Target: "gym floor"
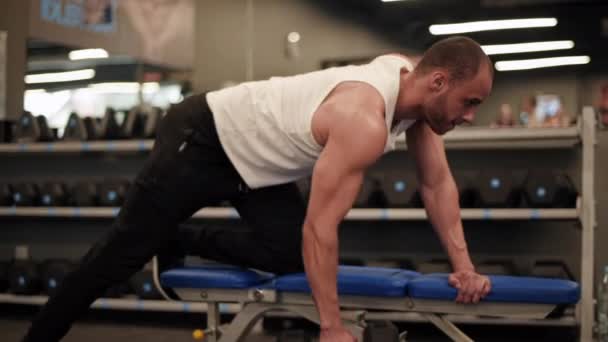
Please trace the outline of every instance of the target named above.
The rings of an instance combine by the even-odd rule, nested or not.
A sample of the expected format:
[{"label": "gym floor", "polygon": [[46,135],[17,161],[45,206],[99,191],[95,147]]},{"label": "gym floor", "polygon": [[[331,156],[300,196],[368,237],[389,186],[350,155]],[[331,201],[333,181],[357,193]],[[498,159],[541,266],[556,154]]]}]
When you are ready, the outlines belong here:
[{"label": "gym floor", "polygon": [[[169,342],[194,341],[192,334],[193,329],[201,327],[202,317],[193,314],[147,313],[142,313],[107,311],[90,312],[83,320],[76,323],[62,342],[108,342],[132,342],[136,341],[157,342]],[[545,340],[555,342],[576,341],[577,332],[575,328],[554,327],[550,328],[544,327],[480,326],[465,325],[460,328],[476,341],[504,342],[509,341],[528,342]],[[31,319],[35,313],[36,308],[14,305],[0,305],[0,341],[5,342],[18,342],[28,327]],[[399,325],[400,330],[408,331],[408,342],[437,342],[450,341],[447,337],[430,324]],[[258,327],[257,331],[247,338],[244,342],[304,342],[304,339],[278,339],[278,331],[264,332]],[[295,332],[299,330],[315,334],[308,324],[296,321],[290,323],[294,326],[290,331]]]}]

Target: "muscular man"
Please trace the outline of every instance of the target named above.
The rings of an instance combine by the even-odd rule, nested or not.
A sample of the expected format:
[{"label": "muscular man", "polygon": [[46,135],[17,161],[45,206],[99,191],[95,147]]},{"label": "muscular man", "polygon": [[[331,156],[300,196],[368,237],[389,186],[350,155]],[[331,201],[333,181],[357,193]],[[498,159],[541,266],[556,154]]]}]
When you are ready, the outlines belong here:
[{"label": "muscular man", "polygon": [[[429,218],[450,258],[454,272],[448,281],[458,289],[457,303],[476,302],[490,291],[488,277],[477,274],[469,256],[461,222],[457,190],[447,162],[441,136],[459,124],[472,121],[477,107],[490,93],[493,76],[492,64],[478,44],[469,38],[453,37],[438,42],[428,49],[415,68],[405,57],[397,55],[380,56],[367,65],[341,67],[294,76],[247,83],[203,95],[193,96],[172,108],[163,120],[150,158],[136,178],[111,231],[87,253],[78,269],[69,275],[34,320],[24,341],[56,341],[66,334],[70,326],[109,286],[124,281],[156,254],[178,244],[186,252],[222,262],[279,273],[306,271],[320,316],[323,342],[355,341],[340,322],[336,281],[338,261],[338,225],[352,206],[360,188],[365,170],[386,152],[394,149],[396,137],[406,131],[409,152],[415,156],[421,192]],[[231,201],[249,229],[235,231],[216,227],[205,227],[198,231],[179,230],[178,225],[199,209],[224,200]],[[301,199],[294,181],[312,174],[312,186],[308,207]]]}]

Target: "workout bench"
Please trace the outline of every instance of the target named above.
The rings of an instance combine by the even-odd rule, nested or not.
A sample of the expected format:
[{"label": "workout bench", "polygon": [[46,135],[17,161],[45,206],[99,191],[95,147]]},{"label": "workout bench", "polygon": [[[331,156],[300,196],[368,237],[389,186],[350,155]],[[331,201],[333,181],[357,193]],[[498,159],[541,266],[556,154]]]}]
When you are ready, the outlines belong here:
[{"label": "workout bench", "polygon": [[[443,315],[451,314],[522,319],[544,319],[558,307],[578,303],[580,296],[579,284],[568,280],[526,277],[502,276],[490,276],[492,288],[488,296],[477,304],[459,304],[454,302],[458,291],[448,284],[448,274],[422,274],[408,270],[373,267],[340,266],[338,274],[338,289],[343,320],[348,328],[361,342],[367,310],[372,311],[376,318],[389,320],[407,312],[417,312],[455,341],[473,341]],[[172,269],[159,274],[154,260],[155,285],[173,289],[181,300],[191,302],[204,302],[208,304],[206,342],[236,342],[241,340],[261,316],[270,311],[287,311],[319,324],[319,318],[311,296],[311,291],[304,273],[279,276],[230,266],[213,265]],[[242,303],[242,309],[228,325],[220,326],[219,305],[226,303]]]}]

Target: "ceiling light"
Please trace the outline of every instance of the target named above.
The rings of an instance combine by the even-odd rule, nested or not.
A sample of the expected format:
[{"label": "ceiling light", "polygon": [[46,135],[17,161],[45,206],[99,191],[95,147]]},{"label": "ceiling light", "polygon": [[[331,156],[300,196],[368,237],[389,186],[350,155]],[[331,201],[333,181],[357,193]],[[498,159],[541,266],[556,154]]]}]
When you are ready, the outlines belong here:
[{"label": "ceiling light", "polygon": [[84,49],[82,50],[75,50],[70,52],[68,56],[70,60],[95,59],[96,58],[108,58],[109,56],[108,52],[106,50],[102,49]]},{"label": "ceiling light", "polygon": [[35,74],[26,75],[24,78],[26,84],[45,83],[67,82],[74,81],[91,79],[95,77],[95,69],[82,69],[84,70],[79,70],[64,72],[49,73]]},{"label": "ceiling light", "polygon": [[570,49],[575,45],[573,41],[566,40],[564,41],[554,41],[538,42],[524,43],[512,44],[490,45],[485,45],[481,47],[487,55],[518,53],[545,51],[555,50]]},{"label": "ceiling light", "polygon": [[493,21],[481,21],[452,24],[447,24],[431,25],[429,28],[430,33],[434,35],[442,35],[463,33],[493,30],[512,29],[543,27],[552,27],[557,25],[557,18],[532,18],[530,19],[495,20]]},{"label": "ceiling light", "polygon": [[565,57],[558,57],[534,59],[521,60],[501,61],[497,62],[495,66],[498,71],[527,70],[532,69],[558,66],[571,65],[587,64],[591,61],[589,56],[567,56]]}]

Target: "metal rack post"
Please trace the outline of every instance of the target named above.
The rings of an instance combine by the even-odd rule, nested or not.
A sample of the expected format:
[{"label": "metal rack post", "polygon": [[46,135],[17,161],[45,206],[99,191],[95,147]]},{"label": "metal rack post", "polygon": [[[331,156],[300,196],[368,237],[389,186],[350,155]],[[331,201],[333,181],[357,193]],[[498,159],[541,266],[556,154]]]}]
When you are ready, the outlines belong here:
[{"label": "metal rack post", "polygon": [[580,341],[586,342],[591,341],[593,337],[594,315],[593,289],[594,279],[594,232],[596,225],[594,183],[595,165],[596,125],[596,121],[594,111],[592,107],[585,107],[583,110],[581,131],[582,149],[582,168],[581,172],[582,186],[582,201],[580,218],[582,226],[581,251],[581,303],[579,304],[578,317],[580,325]]}]

